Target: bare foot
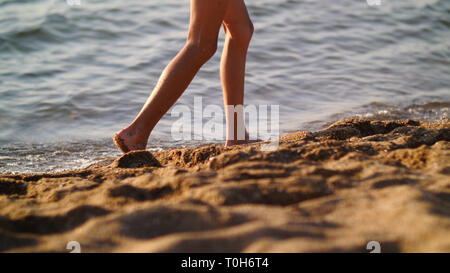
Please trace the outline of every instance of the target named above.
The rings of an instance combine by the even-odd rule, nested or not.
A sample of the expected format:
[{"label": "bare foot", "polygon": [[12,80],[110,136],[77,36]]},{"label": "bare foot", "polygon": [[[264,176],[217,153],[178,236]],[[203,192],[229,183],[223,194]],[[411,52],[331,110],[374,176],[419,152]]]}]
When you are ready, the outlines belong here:
[{"label": "bare foot", "polygon": [[251,140],[250,141],[248,132],[246,130],[245,136],[245,140],[226,140],[225,147],[227,147],[237,145],[248,144],[263,141],[259,139],[253,140]]},{"label": "bare foot", "polygon": [[130,129],[126,128],[115,134],[114,135],[113,140],[118,149],[125,153],[136,150],[145,150],[147,143],[141,140],[139,140],[134,131]]},{"label": "bare foot", "polygon": [[263,141],[259,139],[256,140],[236,140],[238,141],[230,140],[226,140],[225,147],[233,146],[236,145],[249,144]]}]

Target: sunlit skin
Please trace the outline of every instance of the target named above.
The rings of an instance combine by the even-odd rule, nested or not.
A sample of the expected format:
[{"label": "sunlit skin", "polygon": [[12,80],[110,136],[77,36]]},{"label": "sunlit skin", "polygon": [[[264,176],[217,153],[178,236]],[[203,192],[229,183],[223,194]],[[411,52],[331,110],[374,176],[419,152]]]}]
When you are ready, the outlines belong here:
[{"label": "sunlit skin", "polygon": [[[158,122],[183,93],[199,70],[215,53],[217,49],[219,30],[223,27],[226,34],[225,43],[221,58],[220,71],[222,84],[224,105],[243,105],[244,99],[244,84],[246,57],[249,45],[253,32],[253,25],[250,19],[244,0],[190,0],[190,22],[187,40],[184,46],[163,71],[156,86],[139,113],[131,124],[114,135],[114,142],[122,152],[145,149],[151,132]],[[235,116],[234,121],[226,120],[228,129],[234,126],[234,137],[227,134],[226,146],[246,143],[249,135],[245,132],[246,140],[237,140],[237,123],[242,117]]]}]

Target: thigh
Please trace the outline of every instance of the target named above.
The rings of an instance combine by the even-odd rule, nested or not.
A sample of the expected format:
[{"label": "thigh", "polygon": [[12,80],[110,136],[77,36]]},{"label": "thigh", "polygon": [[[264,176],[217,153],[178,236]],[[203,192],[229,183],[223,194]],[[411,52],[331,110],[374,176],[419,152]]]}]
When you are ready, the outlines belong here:
[{"label": "thigh", "polygon": [[242,27],[252,27],[252,23],[245,4],[243,0],[229,0],[226,12],[222,23],[226,32],[231,32],[229,33],[237,32],[242,29]]},{"label": "thigh", "polygon": [[190,8],[191,8],[190,18],[190,22],[188,38],[191,42],[201,43],[216,42],[217,44],[217,40],[221,24],[224,18],[227,7],[230,0],[191,0]]}]

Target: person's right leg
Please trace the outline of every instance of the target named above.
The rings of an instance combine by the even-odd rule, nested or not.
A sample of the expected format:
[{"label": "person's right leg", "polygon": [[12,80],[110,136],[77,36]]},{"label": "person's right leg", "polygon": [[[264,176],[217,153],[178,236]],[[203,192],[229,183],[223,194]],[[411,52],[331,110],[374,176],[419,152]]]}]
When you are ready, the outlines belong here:
[{"label": "person's right leg", "polygon": [[[244,100],[244,85],[246,58],[248,48],[253,32],[253,25],[250,19],[244,0],[229,0],[228,7],[224,19],[223,24],[226,34],[226,38],[221,60],[221,74],[224,103],[227,121],[227,133],[226,146],[245,143],[248,141],[248,135],[245,130],[243,113],[233,113],[232,108],[238,106],[243,106]],[[239,139],[238,135],[243,135],[245,139]],[[243,132],[237,133],[240,128]],[[242,126],[238,127],[239,122]]]},{"label": "person's right leg", "polygon": [[186,44],[183,48],[164,70],[155,88],[140,112],[132,123],[124,129],[114,135],[114,141],[120,150],[127,152],[133,150],[141,150],[146,148],[149,135],[157,123],[176,101],[188,86],[202,65],[213,56],[216,51],[217,47],[218,34],[227,8],[228,0],[191,0],[191,7],[190,24],[188,36]]}]

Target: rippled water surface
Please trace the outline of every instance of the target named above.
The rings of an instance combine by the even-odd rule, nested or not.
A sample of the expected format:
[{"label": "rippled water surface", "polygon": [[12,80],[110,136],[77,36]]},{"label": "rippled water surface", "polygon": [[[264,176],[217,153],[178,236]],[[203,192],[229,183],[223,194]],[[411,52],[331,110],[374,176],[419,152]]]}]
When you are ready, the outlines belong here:
[{"label": "rippled water surface", "polygon": [[[184,44],[189,21],[189,0],[107,1],[81,0],[80,6],[69,6],[65,0],[0,0],[0,173],[53,171],[84,167],[97,161],[119,155],[110,139],[111,135],[131,121],[139,110],[156,83],[163,68]],[[368,6],[365,0],[316,1],[310,0],[248,0],[247,6],[255,27],[255,32],[248,55],[246,86],[246,104],[280,104],[280,128],[282,133],[300,129],[317,130],[338,119],[354,116],[370,117],[383,119],[414,118],[421,120],[448,120],[448,110],[450,106],[450,1],[438,0],[393,1],[383,0],[381,6]],[[202,96],[204,104],[222,104],[219,72],[220,56],[218,52],[202,69],[178,103],[192,106],[195,96]],[[155,149],[198,144],[186,141],[176,142],[170,141],[170,128],[176,119],[167,114],[157,126],[151,136],[148,148]],[[221,32],[218,51],[222,50],[223,36]]]}]

